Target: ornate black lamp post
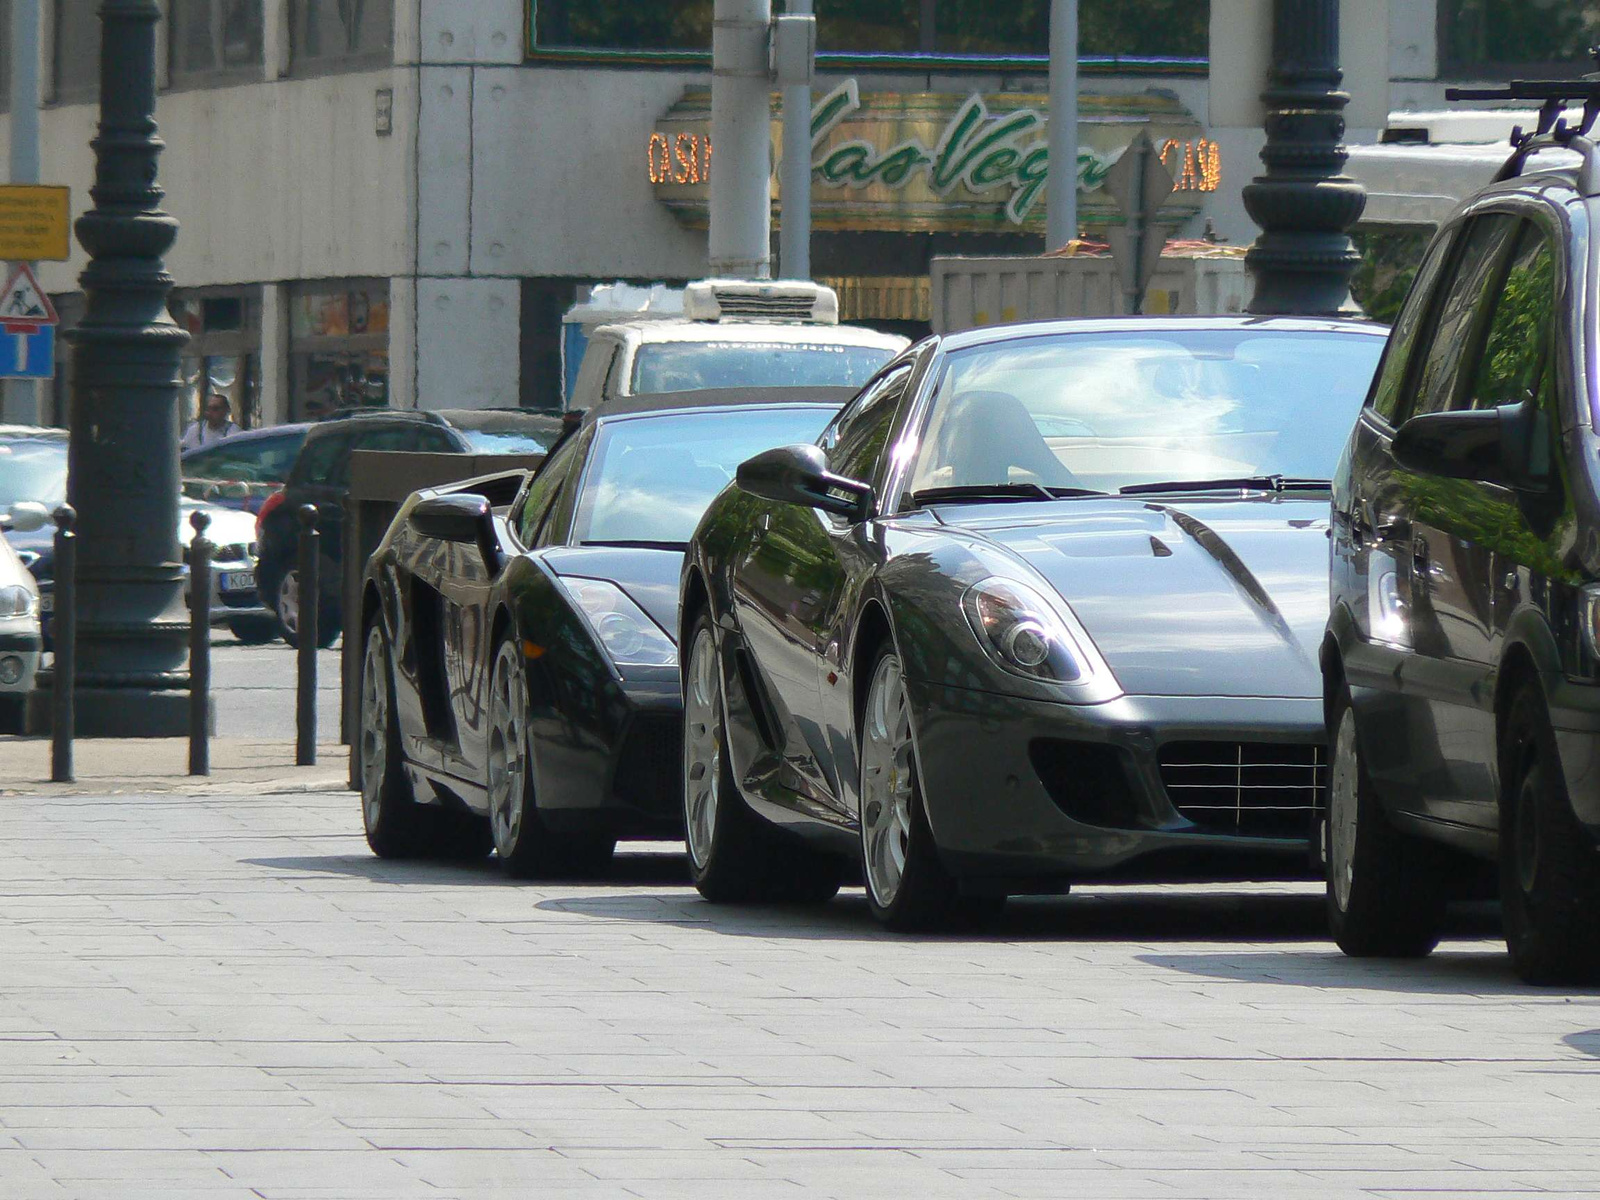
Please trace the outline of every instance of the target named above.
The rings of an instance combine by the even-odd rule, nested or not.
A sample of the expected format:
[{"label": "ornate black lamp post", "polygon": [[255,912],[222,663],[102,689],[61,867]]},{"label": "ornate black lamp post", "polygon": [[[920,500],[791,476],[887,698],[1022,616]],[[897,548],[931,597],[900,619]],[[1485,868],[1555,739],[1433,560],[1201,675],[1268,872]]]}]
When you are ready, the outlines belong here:
[{"label": "ornate black lamp post", "polygon": [[91,258],[80,280],[87,297],[85,317],[72,333],[69,498],[79,513],[77,731],[82,736],[181,736],[187,729],[186,623],[177,532],[180,354],[187,337],[166,311],[172,281],[161,258],[176,238],[177,222],[158,207],[164,194],[156,183],[160,141],[155,120],[157,0],[101,0],[100,118],[92,208],[76,222],[77,237]]},{"label": "ornate black lamp post", "polygon": [[1357,315],[1360,310],[1350,296],[1349,281],[1360,257],[1345,231],[1358,219],[1365,205],[1365,188],[1341,172],[1346,160],[1343,110],[1350,97],[1339,89],[1339,0],[1273,0],[1272,64],[1262,99],[1268,110],[1265,122],[1267,138],[1261,156],[1267,171],[1243,189],[1244,207],[1263,231],[1245,257],[1256,281],[1249,312],[1257,314]]}]

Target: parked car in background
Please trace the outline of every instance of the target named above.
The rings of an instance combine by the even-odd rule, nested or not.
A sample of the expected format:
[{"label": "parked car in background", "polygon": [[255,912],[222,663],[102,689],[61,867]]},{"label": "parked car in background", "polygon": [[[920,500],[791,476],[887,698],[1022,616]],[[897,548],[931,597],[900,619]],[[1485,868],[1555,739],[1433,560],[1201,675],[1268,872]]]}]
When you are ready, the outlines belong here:
[{"label": "parked car in background", "polygon": [[905,337],[837,324],[837,298],[828,287],[792,281],[761,283],[709,279],[685,288],[683,319],[649,319],[598,326],[589,338],[568,408],[592,412],[623,396],[781,387],[858,387],[907,344]]},{"label": "parked car in background", "polygon": [[357,752],[367,839],[378,855],[485,853],[492,844],[508,872],[524,875],[594,870],[608,860],[618,836],[680,838],[683,814],[677,774],[681,701],[675,640],[679,577],[685,544],[706,504],[732,479],[735,464],[761,448],[814,436],[837,408],[793,393],[767,392],[769,402],[699,405],[684,397],[668,408],[626,399],[564,442],[534,475],[517,472],[416,493],[404,504],[367,567],[359,632],[363,640]]},{"label": "parked car in background", "polygon": [[[1327,840],[1328,910],[1334,938],[1348,955],[1426,955],[1437,942],[1447,899],[1475,892],[1486,865],[1496,866],[1506,942],[1517,974],[1535,984],[1594,982],[1600,978],[1600,450],[1594,397],[1600,382],[1594,362],[1597,156],[1592,144],[1557,125],[1560,84],[1531,84],[1547,107],[1501,175],[1442,227],[1424,256],[1334,482],[1331,611],[1322,653],[1332,764]],[[1594,83],[1573,80],[1570,103],[1585,102],[1584,134],[1593,120]]]},{"label": "parked car in background", "polygon": [[282,489],[268,496],[257,513],[258,589],[278,621],[281,634],[292,645],[297,644],[301,598],[298,575],[298,509],[307,502],[317,506],[320,541],[318,640],[323,647],[334,644],[342,629],[340,574],[342,567],[343,505],[349,482],[351,456],[358,450],[375,450],[494,455],[499,454],[542,455],[561,433],[560,415],[519,410],[441,410],[348,409],[310,427]]},{"label": "parked car in background", "polygon": [[37,585],[8,540],[11,519],[7,505],[7,515],[0,515],[0,733],[17,733],[23,731],[28,693],[34,688],[42,648]]},{"label": "parked car in background", "polygon": [[184,495],[198,500],[257,513],[268,495],[283,485],[311,426],[305,423],[272,426],[246,431],[183,453],[180,462]]},{"label": "parked car in background", "polygon": [[[262,645],[279,637],[277,619],[261,600],[256,585],[255,518],[246,511],[184,499],[180,500],[179,533],[186,574],[191,561],[191,546],[194,533],[191,521],[194,512],[203,510],[210,519],[205,535],[212,544],[210,592],[210,623],[226,627],[241,643]],[[186,600],[190,593],[187,579],[185,589]]]},{"label": "parked car in background", "polygon": [[1008,893],[1057,890],[1072,881],[1132,875],[1231,877],[1310,872],[1310,835],[1326,781],[1317,646],[1326,620],[1328,478],[1383,346],[1385,329],[1365,322],[1247,318],[1141,318],[995,326],[920,342],[872,379],[813,444],[784,447],[751,459],[703,517],[686,554],[679,639],[685,662],[683,789],[692,879],[709,900],[824,899],[860,864],[872,913],[891,929],[927,929],[998,906]]}]

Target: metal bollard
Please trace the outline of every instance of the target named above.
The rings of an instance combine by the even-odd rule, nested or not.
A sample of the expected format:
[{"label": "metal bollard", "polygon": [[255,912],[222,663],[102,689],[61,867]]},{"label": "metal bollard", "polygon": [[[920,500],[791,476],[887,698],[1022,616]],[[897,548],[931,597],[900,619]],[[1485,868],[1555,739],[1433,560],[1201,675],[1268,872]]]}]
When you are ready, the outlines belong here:
[{"label": "metal bollard", "polygon": [[296,765],[316,765],[316,661],[320,591],[318,575],[320,536],[315,526],[317,507],[313,504],[304,504],[297,511],[300,528],[298,551],[298,606],[296,634],[298,643],[297,732]]},{"label": "metal bollard", "polygon": [[76,616],[75,607],[76,558],[75,508],[63,503],[52,514],[56,526],[54,576],[54,669],[52,703],[52,781],[71,782],[75,779],[73,762]]},{"label": "metal bollard", "polygon": [[189,775],[209,775],[209,725],[211,561],[213,546],[205,535],[211,519],[203,510],[191,514],[190,521],[194,534],[190,544],[189,596],[190,616],[190,701],[189,724]]}]

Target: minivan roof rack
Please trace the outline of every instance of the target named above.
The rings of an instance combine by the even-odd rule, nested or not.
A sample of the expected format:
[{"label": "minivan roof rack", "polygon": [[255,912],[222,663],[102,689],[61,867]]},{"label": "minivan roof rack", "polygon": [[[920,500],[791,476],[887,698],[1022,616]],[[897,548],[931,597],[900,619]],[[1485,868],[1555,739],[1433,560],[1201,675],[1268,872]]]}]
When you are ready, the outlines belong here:
[{"label": "minivan roof rack", "polygon": [[[1596,194],[1596,180],[1600,178],[1596,147],[1589,135],[1600,115],[1600,76],[1592,75],[1580,79],[1558,80],[1513,80],[1501,88],[1446,88],[1446,101],[1538,101],[1540,105],[1535,129],[1529,131],[1518,125],[1512,131],[1510,138],[1512,153],[1493,180],[1500,182],[1520,175],[1529,157],[1540,149],[1549,148],[1569,149],[1582,153],[1585,161],[1579,188],[1587,195]],[[1576,126],[1568,123],[1565,113],[1568,107],[1582,103],[1582,114]],[[1600,64],[1600,51],[1592,52]]]}]

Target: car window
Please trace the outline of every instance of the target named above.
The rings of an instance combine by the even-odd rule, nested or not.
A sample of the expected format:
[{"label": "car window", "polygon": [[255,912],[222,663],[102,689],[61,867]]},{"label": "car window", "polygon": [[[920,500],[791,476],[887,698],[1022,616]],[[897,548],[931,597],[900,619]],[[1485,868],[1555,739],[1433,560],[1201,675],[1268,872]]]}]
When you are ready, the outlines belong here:
[{"label": "car window", "polygon": [[1379,415],[1393,423],[1404,395],[1403,382],[1412,359],[1419,332],[1424,328],[1426,315],[1432,306],[1441,267],[1456,239],[1454,235],[1436,238],[1428,249],[1390,334],[1371,393],[1370,407]]},{"label": "car window", "polygon": [[618,351],[617,343],[609,338],[598,338],[590,341],[584,355],[574,387],[574,396],[587,397],[603,395],[602,384],[610,371]]},{"label": "car window", "polygon": [[824,433],[822,445],[827,455],[830,470],[835,474],[860,481],[871,481],[876,473],[877,461],[889,437],[899,405],[912,371],[911,364],[905,363],[886,373],[851,401]]},{"label": "car window", "polygon": [[52,508],[65,500],[66,492],[68,456],[66,439],[20,438],[0,440],[0,508],[9,508],[12,504],[23,501],[36,501]]},{"label": "car window", "polygon": [[591,426],[570,441],[573,466],[558,483],[553,500],[543,521],[539,526],[534,544],[541,547],[565,542],[571,524],[578,488],[584,473],[580,465],[587,459],[589,448],[594,439],[596,426]]},{"label": "car window", "polygon": [[1476,218],[1467,229],[1454,263],[1454,274],[1437,307],[1429,338],[1411,390],[1412,404],[1402,417],[1448,410],[1470,378],[1471,349],[1487,313],[1508,251],[1518,229],[1518,219],[1502,213]]},{"label": "car window", "polygon": [[286,478],[304,438],[303,434],[245,439],[233,445],[224,442],[200,452],[185,456],[182,466],[184,478],[269,483],[281,482]]},{"label": "car window", "polygon": [[342,453],[347,448],[349,440],[348,432],[342,429],[315,437],[308,437],[292,471],[293,481],[300,484],[320,484],[330,482]]},{"label": "car window", "polygon": [[542,465],[524,494],[522,503],[514,522],[520,540],[526,547],[534,544],[540,524],[547,513],[558,490],[579,460],[576,453],[576,445],[582,439],[574,437],[568,440]]},{"label": "car window", "polygon": [[602,393],[608,398],[624,394],[625,390],[624,382],[625,374],[623,363],[625,355],[620,347],[613,351],[610,360]]},{"label": "car window", "polygon": [[1462,393],[1457,406],[1484,409],[1517,403],[1542,394],[1542,377],[1551,361],[1551,339],[1554,304],[1554,260],[1547,236],[1530,222],[1525,222],[1503,282],[1495,289],[1497,297],[1471,387]]},{"label": "car window", "polygon": [[665,343],[641,346],[634,359],[632,393],[641,395],[695,390],[791,386],[860,386],[896,354],[893,348],[785,341],[719,341]]}]

